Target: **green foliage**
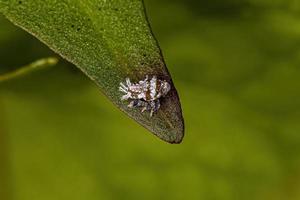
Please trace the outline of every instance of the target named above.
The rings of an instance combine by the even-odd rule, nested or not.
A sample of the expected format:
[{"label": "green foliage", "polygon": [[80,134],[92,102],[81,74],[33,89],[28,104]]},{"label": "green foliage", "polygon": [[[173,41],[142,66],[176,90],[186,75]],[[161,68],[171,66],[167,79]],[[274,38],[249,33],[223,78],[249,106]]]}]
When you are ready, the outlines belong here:
[{"label": "green foliage", "polygon": [[17,25],[23,28],[45,43],[52,49],[66,59],[77,66],[94,81],[111,100],[122,110],[142,125],[147,128],[160,138],[171,143],[178,143],[182,141],[184,128],[179,99],[174,85],[172,85],[172,90],[166,98],[160,110],[154,117],[150,117],[148,112],[142,113],[137,109],[132,109],[127,107],[127,103],[119,99],[122,95],[119,90],[119,85],[127,77],[134,81],[143,80],[146,75],[156,75],[160,78],[172,82],[171,78],[166,68],[158,46],[152,34],[145,16],[143,4],[142,0],[90,0],[86,1],[76,0],[49,0],[45,1],[27,0],[13,0],[7,1],[1,0],[1,4],[0,11],[10,20]]},{"label": "green foliage", "polygon": [[[153,30],[160,43],[170,70],[176,82],[183,104],[187,133],[181,145],[168,145],[156,138],[116,109],[104,96],[99,94],[98,88],[81,73],[67,63],[59,62],[57,66],[0,85],[0,177],[0,190],[5,191],[5,196],[0,196],[1,200],[83,200],[151,200],[155,199],[172,200],[300,200],[300,67],[299,44],[300,22],[300,1],[290,0],[145,0],[146,6]],[[0,18],[0,53],[1,59],[0,72],[8,72],[14,68],[51,54],[47,48],[28,34]]]}]

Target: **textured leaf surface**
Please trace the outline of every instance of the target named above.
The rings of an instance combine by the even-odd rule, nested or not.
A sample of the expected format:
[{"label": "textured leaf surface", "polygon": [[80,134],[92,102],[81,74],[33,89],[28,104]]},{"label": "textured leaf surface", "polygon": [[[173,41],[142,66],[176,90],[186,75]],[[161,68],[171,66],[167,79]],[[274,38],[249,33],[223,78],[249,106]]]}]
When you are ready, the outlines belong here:
[{"label": "textured leaf surface", "polygon": [[[175,88],[164,62],[159,48],[151,32],[145,14],[142,0],[87,0],[87,1],[75,0],[0,0],[0,11],[11,21],[34,35],[63,57],[77,66],[93,80],[101,89],[119,108],[127,113],[131,117],[165,141],[172,143],[180,143],[183,137],[184,128],[179,99]],[[118,90],[119,83],[124,81],[127,76],[134,81],[142,80],[147,75],[156,75],[160,78],[169,81],[172,85],[172,90],[162,101],[162,106],[158,113],[151,118],[148,113],[140,113],[140,109],[131,109],[127,107],[128,103],[120,100],[121,94]]]}]

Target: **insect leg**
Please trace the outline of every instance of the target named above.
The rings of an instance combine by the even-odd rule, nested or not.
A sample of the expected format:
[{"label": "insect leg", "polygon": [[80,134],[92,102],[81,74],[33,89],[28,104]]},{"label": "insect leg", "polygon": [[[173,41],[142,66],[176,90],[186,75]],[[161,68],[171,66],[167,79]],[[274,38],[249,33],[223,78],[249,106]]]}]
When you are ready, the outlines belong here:
[{"label": "insect leg", "polygon": [[150,110],[151,108],[148,102],[142,101],[140,99],[140,103],[139,106],[142,107],[143,107],[141,111],[142,113],[147,110]]},{"label": "insect leg", "polygon": [[141,101],[137,99],[133,100],[132,100],[128,106],[129,107],[131,108],[136,107],[141,107]]},{"label": "insect leg", "polygon": [[145,80],[145,82],[148,81],[148,75],[146,75],[144,82]]},{"label": "insect leg", "polygon": [[151,109],[150,113],[150,117],[152,117],[154,112],[155,112],[155,101],[151,101],[150,104]]},{"label": "insect leg", "polygon": [[145,112],[144,111],[148,110],[147,104],[146,106],[145,104],[142,108],[141,113]]},{"label": "insect leg", "polygon": [[156,101],[151,101],[150,104],[151,108],[150,115],[152,117],[154,113],[158,111],[160,107],[160,101],[158,100],[154,100]]},{"label": "insect leg", "polygon": [[130,79],[128,78],[126,78],[126,83],[129,88],[131,85],[132,85]]},{"label": "insect leg", "polygon": [[160,101],[157,99],[155,102],[155,106],[154,111],[157,112],[159,110],[160,106]]},{"label": "insect leg", "polygon": [[128,93],[124,95],[121,97],[121,100],[129,100],[127,99],[131,98],[131,93]]},{"label": "insect leg", "polygon": [[132,101],[128,104],[128,106],[129,108],[133,108],[135,105],[135,100],[134,100]]},{"label": "insect leg", "polygon": [[147,85],[148,79],[148,75],[146,75],[145,79],[140,81],[139,80],[139,84],[143,85],[141,84],[145,85],[143,86]]},{"label": "insect leg", "polygon": [[152,117],[154,112],[152,108],[150,112],[150,117]]}]

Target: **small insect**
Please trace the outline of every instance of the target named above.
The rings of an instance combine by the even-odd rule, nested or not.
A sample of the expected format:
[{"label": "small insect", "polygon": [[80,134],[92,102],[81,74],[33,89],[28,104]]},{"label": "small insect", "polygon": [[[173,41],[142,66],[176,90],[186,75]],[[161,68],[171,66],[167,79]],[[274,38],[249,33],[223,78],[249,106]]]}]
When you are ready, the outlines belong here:
[{"label": "small insect", "polygon": [[142,107],[142,108],[141,112],[148,111],[150,111],[150,116],[152,117],[154,113],[158,111],[160,107],[160,98],[166,96],[168,92],[169,92],[171,88],[170,84],[167,81],[163,80],[159,80],[156,76],[153,76],[151,80],[147,75],[146,78],[142,80],[137,83],[131,83],[130,79],[126,77],[126,84],[125,84],[121,82],[120,85],[119,90],[124,93],[126,94],[121,97],[121,100],[131,100],[131,101],[128,106],[128,107],[133,108],[138,107]]}]

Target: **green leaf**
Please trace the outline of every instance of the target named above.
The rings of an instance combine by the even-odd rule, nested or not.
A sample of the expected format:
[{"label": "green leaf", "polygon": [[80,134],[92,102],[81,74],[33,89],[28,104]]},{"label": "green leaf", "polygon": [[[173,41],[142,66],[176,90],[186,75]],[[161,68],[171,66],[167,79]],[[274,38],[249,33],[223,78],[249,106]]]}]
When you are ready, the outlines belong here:
[{"label": "green leaf", "polygon": [[[77,66],[96,83],[115,105],[139,123],[151,131],[160,138],[171,143],[180,143],[183,137],[184,131],[184,126],[180,103],[176,90],[169,73],[165,65],[161,52],[148,24],[146,17],[142,0],[42,0],[0,0],[0,10],[10,21],[26,30],[35,36],[64,58]],[[155,75],[161,79],[169,82],[172,88],[168,95],[161,100],[161,109],[152,117],[146,112],[141,114],[140,109],[132,109],[127,106],[128,102],[120,100],[122,94],[118,89],[120,82],[124,82],[125,78],[129,78],[135,82],[144,79],[146,75],[150,76]]]}]

